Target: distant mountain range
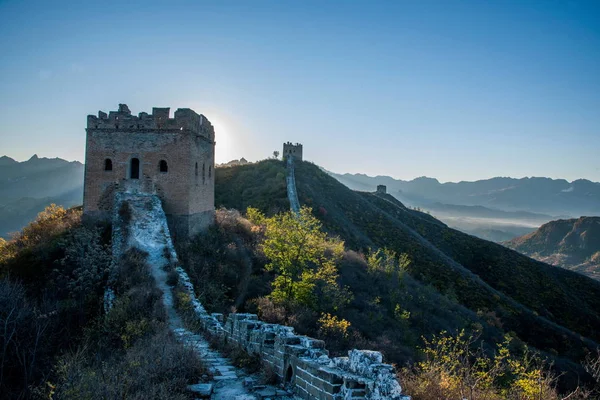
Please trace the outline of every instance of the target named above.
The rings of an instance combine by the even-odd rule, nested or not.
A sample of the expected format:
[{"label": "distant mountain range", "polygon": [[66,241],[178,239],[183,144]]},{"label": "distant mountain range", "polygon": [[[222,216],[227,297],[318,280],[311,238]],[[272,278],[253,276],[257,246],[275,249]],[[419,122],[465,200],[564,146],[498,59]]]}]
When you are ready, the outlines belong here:
[{"label": "distant mountain range", "polygon": [[559,266],[585,274],[600,281],[600,217],[582,217],[577,219],[573,219],[552,221],[543,225],[535,231],[524,236],[513,239],[504,243],[507,247],[511,248],[531,257],[550,264]]},{"label": "distant mountain range", "polygon": [[57,158],[40,158],[35,155],[25,162],[19,162],[7,156],[0,157],[0,237],[6,237],[11,232],[19,230],[30,221],[49,204],[54,203],[67,207],[82,204],[84,165],[79,162],[71,162]]},{"label": "distant mountain range", "polygon": [[422,177],[408,181],[398,180],[385,175],[372,177],[362,174],[338,174],[325,171],[353,190],[373,192],[377,185],[387,185],[387,192],[408,206],[428,212],[451,227],[484,239],[497,242],[503,242],[530,233],[543,224],[556,219],[600,215],[600,183],[583,180],[570,181],[546,178],[495,178],[470,182],[442,183],[432,178]]},{"label": "distant mountain range", "polygon": [[[492,241],[501,242],[529,233],[548,221],[565,218],[600,215],[600,183],[578,180],[571,182],[546,178],[495,178],[473,182],[441,183],[435,179],[422,177],[409,181],[398,180],[387,176],[372,177],[362,174],[339,174],[327,172],[350,189],[373,192],[378,184],[386,185],[389,193],[407,205],[419,208],[429,212],[450,226],[476,236]],[[35,155],[26,161],[20,163],[7,156],[0,157],[0,236],[6,237],[9,232],[18,230],[30,221],[47,205],[54,202],[68,207],[82,203],[84,164],[60,159],[39,158]]]},{"label": "distant mountain range", "polygon": [[399,180],[386,176],[371,177],[363,174],[339,174],[327,172],[353,190],[374,191],[378,184],[386,185],[388,192],[406,203],[425,206],[435,203],[469,206],[478,206],[505,211],[522,211],[572,217],[600,215],[600,183],[582,179],[569,182],[563,179],[540,178],[536,177],[519,179],[499,177],[471,182],[441,183],[436,179],[424,177],[414,179],[410,181]]}]

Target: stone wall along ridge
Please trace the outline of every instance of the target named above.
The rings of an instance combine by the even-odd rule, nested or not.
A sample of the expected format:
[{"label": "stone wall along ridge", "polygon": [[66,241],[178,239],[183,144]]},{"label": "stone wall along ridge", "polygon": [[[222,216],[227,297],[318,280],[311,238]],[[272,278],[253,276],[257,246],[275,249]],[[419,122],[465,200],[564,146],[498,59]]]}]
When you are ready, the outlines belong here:
[{"label": "stone wall along ridge", "polygon": [[410,397],[403,394],[393,366],[383,363],[381,352],[355,349],[348,351],[348,357],[338,357],[330,358],[323,341],[295,334],[293,327],[261,322],[255,314],[232,313],[226,318],[221,314],[215,313],[209,314],[195,296],[193,285],[183,268],[178,267],[179,283],[191,298],[194,311],[204,331],[214,339],[238,346],[251,355],[258,355],[263,363],[271,368],[282,382],[292,389],[297,397],[304,400],[314,399],[325,400],[359,399],[372,400],[410,400]]},{"label": "stone wall along ridge", "polygon": [[294,161],[293,157],[287,157],[287,171],[286,182],[288,198],[290,203],[290,207],[291,211],[297,214],[300,212],[300,204],[299,202],[296,188],[295,177]]}]

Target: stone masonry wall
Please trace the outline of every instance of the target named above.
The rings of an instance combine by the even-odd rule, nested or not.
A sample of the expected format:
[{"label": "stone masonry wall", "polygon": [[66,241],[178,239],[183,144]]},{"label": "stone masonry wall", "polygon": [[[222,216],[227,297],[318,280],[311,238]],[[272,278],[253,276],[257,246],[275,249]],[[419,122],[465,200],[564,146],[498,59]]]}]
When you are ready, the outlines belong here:
[{"label": "stone masonry wall", "polygon": [[250,354],[258,355],[265,364],[270,366],[280,379],[291,387],[298,397],[305,400],[313,399],[324,400],[358,399],[373,400],[410,400],[409,396],[403,395],[393,366],[383,363],[381,352],[354,349],[348,352],[348,357],[340,357],[330,358],[323,341],[295,334],[293,328],[281,325],[264,323],[254,314],[231,313],[225,320],[222,314],[208,314],[195,296],[193,286],[184,270],[180,266],[178,269],[180,286],[190,295],[195,312],[205,332],[214,338],[237,345]]}]

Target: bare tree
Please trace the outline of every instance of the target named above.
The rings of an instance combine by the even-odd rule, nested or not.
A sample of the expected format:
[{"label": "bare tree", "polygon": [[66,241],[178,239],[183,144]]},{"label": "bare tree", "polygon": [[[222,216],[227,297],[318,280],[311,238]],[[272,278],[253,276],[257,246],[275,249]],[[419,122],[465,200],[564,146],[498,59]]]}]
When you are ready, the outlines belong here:
[{"label": "bare tree", "polygon": [[587,355],[585,361],[584,359],[583,365],[586,371],[593,377],[596,382],[598,389],[600,389],[600,348],[598,348],[595,355],[591,353]]}]

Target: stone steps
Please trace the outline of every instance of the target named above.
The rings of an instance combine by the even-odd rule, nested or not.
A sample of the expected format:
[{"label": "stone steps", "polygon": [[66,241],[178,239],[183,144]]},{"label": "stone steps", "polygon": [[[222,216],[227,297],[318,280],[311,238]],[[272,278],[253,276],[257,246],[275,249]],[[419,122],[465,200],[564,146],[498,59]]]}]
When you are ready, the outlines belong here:
[{"label": "stone steps", "polygon": [[[174,305],[171,289],[166,283],[167,274],[163,268],[171,262],[164,257],[165,246],[172,254],[176,254],[169,235],[164,212],[156,196],[128,194],[122,199],[130,204],[131,216],[129,223],[130,237],[125,247],[129,248],[136,247],[149,253],[148,261],[152,275],[155,279],[157,287],[163,292],[163,302],[167,313],[169,326],[178,338],[197,353],[213,377],[211,382],[208,375],[200,377],[200,382],[186,387],[199,399],[226,400],[252,400],[269,399],[274,400],[293,399],[288,392],[269,386],[260,387],[255,391],[253,386],[244,385],[244,380],[248,378],[248,374],[237,368],[217,350],[212,349],[204,336],[185,329]],[[257,377],[252,380],[257,381]]]}]

